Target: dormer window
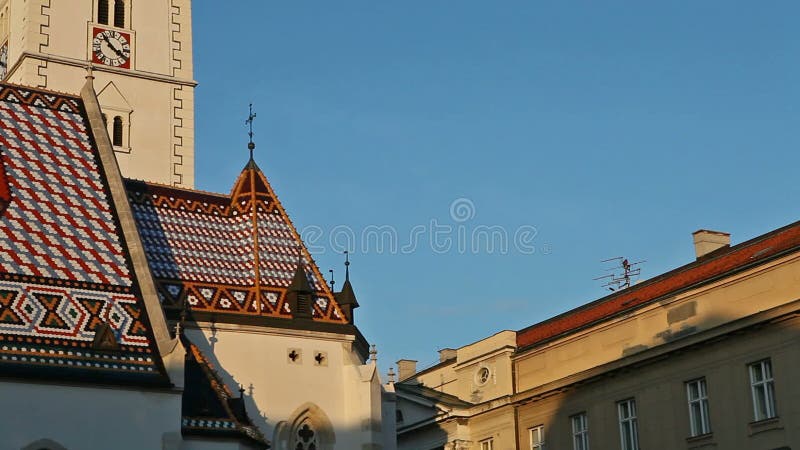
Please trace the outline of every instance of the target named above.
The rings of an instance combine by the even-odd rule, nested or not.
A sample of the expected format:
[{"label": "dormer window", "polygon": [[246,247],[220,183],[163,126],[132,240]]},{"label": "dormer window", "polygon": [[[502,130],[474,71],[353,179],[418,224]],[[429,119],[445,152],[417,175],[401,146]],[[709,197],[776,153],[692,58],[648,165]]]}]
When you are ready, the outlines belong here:
[{"label": "dormer window", "polygon": [[127,153],[131,152],[130,132],[132,116],[133,111],[128,102],[112,81],[99,92],[98,97],[102,110],[103,121],[115,152]]}]

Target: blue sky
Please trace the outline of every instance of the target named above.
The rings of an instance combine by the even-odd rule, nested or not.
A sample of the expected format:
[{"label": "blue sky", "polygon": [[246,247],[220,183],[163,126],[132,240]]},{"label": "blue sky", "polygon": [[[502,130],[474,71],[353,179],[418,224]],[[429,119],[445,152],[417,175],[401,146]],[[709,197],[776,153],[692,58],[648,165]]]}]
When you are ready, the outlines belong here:
[{"label": "blue sky", "polygon": [[[198,189],[227,192],[247,159],[245,118],[250,101],[256,109],[256,158],[299,229],[309,232],[321,270],[335,269],[341,284],[343,259],[330,237],[374,235],[372,227],[392,226],[399,248],[379,251],[374,241],[353,243],[352,278],[361,306],[356,324],[377,347],[383,372],[398,358],[418,359],[423,366],[436,361],[438,348],[461,346],[504,329],[519,329],[605,295],[596,277],[606,273],[600,261],[617,255],[644,261],[642,278],[648,278],[694,260],[691,232],[704,227],[731,232],[734,244],[797,220],[797,168],[800,162],[800,33],[797,28],[800,3],[786,1],[558,2],[520,1],[288,2],[241,0],[226,9],[215,2],[194,2],[197,180]],[[485,226],[509,237],[508,251],[491,250],[480,240],[477,250],[457,248],[462,236],[469,242]],[[454,244],[448,252],[430,242],[433,227]],[[518,230],[536,230],[522,250],[511,241]],[[451,205],[459,199],[468,215],[452,217]],[[411,251],[401,251],[414,235],[418,244]]]}]

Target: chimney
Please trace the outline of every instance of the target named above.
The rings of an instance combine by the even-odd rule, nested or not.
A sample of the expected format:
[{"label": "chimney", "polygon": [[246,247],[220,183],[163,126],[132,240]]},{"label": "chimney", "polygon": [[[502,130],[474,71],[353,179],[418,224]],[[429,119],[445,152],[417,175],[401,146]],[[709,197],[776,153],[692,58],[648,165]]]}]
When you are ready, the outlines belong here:
[{"label": "chimney", "polygon": [[450,359],[456,358],[457,354],[457,350],[455,349],[449,348],[446,348],[439,350],[439,359],[441,363]]},{"label": "chimney", "polygon": [[724,232],[709,230],[705,230],[701,229],[692,233],[693,237],[696,256],[698,259],[718,249],[730,246],[730,234]]},{"label": "chimney", "polygon": [[402,381],[410,377],[416,373],[416,368],[417,360],[412,360],[402,359],[397,361],[398,373],[398,380]]}]

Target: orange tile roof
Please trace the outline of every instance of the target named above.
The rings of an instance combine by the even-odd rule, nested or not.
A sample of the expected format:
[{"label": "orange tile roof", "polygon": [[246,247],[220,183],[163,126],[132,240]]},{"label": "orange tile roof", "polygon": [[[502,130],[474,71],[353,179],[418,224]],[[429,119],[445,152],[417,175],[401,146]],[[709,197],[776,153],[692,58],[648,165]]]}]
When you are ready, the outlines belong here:
[{"label": "orange tile roof", "polygon": [[768,260],[775,256],[800,246],[800,221],[735,246],[717,250],[691,263],[634,286],[595,301],[547,320],[518,331],[516,344],[521,348],[537,344],[553,338],[626,312],[665,296],[695,286],[707,283],[717,278]]}]

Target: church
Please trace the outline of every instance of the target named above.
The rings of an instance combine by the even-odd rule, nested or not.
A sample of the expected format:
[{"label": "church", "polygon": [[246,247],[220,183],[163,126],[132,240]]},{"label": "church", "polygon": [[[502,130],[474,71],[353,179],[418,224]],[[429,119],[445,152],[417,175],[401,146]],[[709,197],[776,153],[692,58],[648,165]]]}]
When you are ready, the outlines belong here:
[{"label": "church", "polygon": [[6,407],[0,411],[0,450],[127,449],[395,449],[395,398],[392,384],[383,385],[377,372],[376,352],[356,326],[357,299],[348,272],[340,293],[327,284],[262,170],[251,155],[227,194],[194,190],[194,93],[191,0],[1,0],[0,5],[0,335],[0,393]]}]

